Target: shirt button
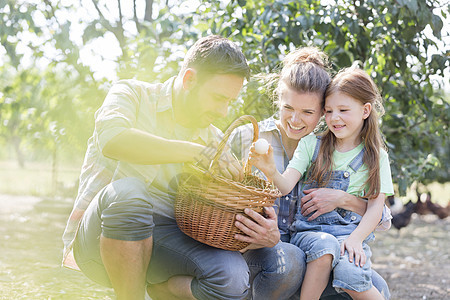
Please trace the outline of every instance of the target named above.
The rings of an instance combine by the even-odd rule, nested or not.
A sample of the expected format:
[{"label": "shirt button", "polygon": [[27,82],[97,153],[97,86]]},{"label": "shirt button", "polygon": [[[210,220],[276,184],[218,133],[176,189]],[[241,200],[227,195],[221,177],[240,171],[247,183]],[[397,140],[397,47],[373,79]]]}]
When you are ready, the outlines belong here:
[{"label": "shirt button", "polygon": [[351,220],[354,221],[356,220],[356,216],[351,216]]},{"label": "shirt button", "polygon": [[343,175],[345,177],[343,178],[348,178],[350,175],[346,170]]},{"label": "shirt button", "polygon": [[283,223],[286,223],[286,219],[284,217],[282,220]]},{"label": "shirt button", "polygon": [[289,196],[286,196],[285,199],[288,200],[289,200]]}]

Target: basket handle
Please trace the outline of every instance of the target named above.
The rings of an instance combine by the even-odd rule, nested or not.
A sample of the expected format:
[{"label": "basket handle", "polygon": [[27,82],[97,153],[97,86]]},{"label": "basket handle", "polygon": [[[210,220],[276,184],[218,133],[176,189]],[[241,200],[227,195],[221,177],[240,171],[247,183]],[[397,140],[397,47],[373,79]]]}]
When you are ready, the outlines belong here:
[{"label": "basket handle", "polygon": [[[216,152],[209,166],[209,171],[212,172],[213,167],[218,161],[233,130],[238,127],[250,121],[253,126],[253,142],[257,142],[259,135],[259,131],[258,124],[256,120],[253,116],[249,115],[243,115],[234,121],[228,128],[224,134],[223,138],[219,144]],[[248,158],[244,166],[244,173],[251,173],[251,166],[252,165],[248,164]]]}]

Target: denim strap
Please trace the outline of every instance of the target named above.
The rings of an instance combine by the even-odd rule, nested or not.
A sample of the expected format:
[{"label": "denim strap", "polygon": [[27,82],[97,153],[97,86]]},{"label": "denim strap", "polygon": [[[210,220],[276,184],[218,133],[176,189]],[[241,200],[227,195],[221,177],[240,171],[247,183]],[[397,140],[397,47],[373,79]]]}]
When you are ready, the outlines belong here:
[{"label": "denim strap", "polygon": [[355,172],[357,172],[359,168],[363,165],[363,158],[365,150],[365,146],[351,162],[350,161],[349,167]]},{"label": "denim strap", "polygon": [[[363,165],[363,158],[365,150],[365,146],[358,154],[350,163],[348,166],[349,167],[355,172],[357,172],[359,168]],[[322,140],[322,138],[321,136],[317,136],[317,141],[312,159],[311,163],[312,162],[316,162],[315,161],[317,158]]]},{"label": "denim strap", "polygon": [[313,155],[311,162],[315,162],[316,159],[318,155],[320,147],[322,141],[322,137],[321,136],[317,136],[317,141]]}]

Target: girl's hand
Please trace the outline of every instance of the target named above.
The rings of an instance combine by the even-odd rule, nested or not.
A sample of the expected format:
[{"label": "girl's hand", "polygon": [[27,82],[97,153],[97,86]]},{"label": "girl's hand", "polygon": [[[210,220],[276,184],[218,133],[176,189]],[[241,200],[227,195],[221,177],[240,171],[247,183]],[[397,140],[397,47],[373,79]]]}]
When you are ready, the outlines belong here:
[{"label": "girl's hand", "polygon": [[350,262],[354,262],[356,266],[358,266],[363,267],[366,262],[366,256],[362,246],[362,241],[358,240],[359,239],[354,238],[350,235],[349,237],[344,240],[341,244],[341,256],[343,256],[345,252],[345,250],[347,250]]},{"label": "girl's hand", "polygon": [[276,171],[276,166],[275,161],[273,155],[273,149],[271,145],[269,145],[269,149],[267,153],[265,154],[260,154],[256,153],[255,148],[254,142],[250,148],[249,155],[249,163],[254,166],[258,168],[260,170],[270,179],[272,178]]}]

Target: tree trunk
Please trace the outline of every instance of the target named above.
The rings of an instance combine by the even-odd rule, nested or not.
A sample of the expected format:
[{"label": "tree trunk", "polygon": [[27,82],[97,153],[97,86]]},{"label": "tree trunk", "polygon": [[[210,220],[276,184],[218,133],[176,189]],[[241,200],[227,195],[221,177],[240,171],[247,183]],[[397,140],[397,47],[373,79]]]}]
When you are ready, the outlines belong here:
[{"label": "tree trunk", "polygon": [[153,0],[146,0],[146,4],[144,20],[150,22],[154,19],[152,19],[153,5]]},{"label": "tree trunk", "polygon": [[18,136],[13,136],[11,139],[14,149],[19,166],[22,170],[25,166],[25,160],[22,152],[20,148],[21,138]]},{"label": "tree trunk", "polygon": [[51,177],[52,185],[52,195],[55,196],[56,196],[58,187],[58,172],[57,151],[57,144],[55,144],[54,147],[52,155],[52,179]]}]

